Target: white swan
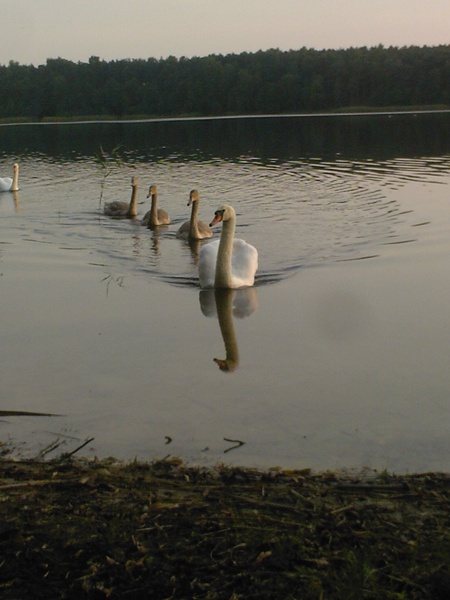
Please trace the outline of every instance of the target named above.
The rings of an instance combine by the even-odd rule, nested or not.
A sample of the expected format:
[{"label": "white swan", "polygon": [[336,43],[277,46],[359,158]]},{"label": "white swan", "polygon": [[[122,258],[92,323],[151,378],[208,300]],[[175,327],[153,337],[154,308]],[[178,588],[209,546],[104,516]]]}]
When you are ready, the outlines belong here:
[{"label": "white swan", "polygon": [[165,225],[170,224],[170,218],[166,211],[162,209],[157,209],[157,189],[156,185],[151,185],[148,192],[147,198],[151,198],[151,207],[149,211],[145,214],[142,220],[142,225],[146,225],[150,228],[156,226]]},{"label": "white swan", "polygon": [[190,192],[189,199],[187,206],[192,205],[191,216],[190,220],[183,223],[177,232],[176,236],[181,239],[192,240],[198,240],[212,237],[212,229],[203,221],[198,221],[197,217],[199,205],[199,192],[195,189]]},{"label": "white swan", "polygon": [[0,192],[10,192],[8,191],[14,192],[19,190],[18,184],[19,168],[18,162],[13,165],[13,178],[8,177],[0,178]]},{"label": "white swan", "polygon": [[229,205],[225,205],[215,212],[215,216],[210,225],[211,227],[222,220],[223,224],[220,240],[207,243],[200,250],[198,267],[199,279],[201,288],[232,289],[252,286],[258,265],[258,252],[253,246],[240,239],[234,239],[236,216],[233,207]]},{"label": "white swan", "polygon": [[129,203],[122,201],[114,201],[105,205],[104,209],[104,213],[106,216],[110,216],[114,218],[127,218],[134,219],[137,215],[137,204],[138,182],[138,178],[134,176],[131,181],[132,190],[131,199]]}]

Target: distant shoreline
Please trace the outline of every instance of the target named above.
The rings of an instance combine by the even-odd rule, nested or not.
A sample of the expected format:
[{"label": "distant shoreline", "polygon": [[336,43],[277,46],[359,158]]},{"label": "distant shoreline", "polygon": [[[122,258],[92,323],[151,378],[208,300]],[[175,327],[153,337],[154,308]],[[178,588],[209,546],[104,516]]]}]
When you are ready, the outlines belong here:
[{"label": "distant shoreline", "polygon": [[313,112],[270,114],[247,114],[225,115],[189,115],[167,116],[133,115],[118,117],[111,115],[96,115],[65,117],[45,117],[39,120],[34,120],[30,118],[20,117],[0,119],[0,126],[25,125],[77,124],[90,123],[121,123],[194,121],[220,120],[280,118],[301,118],[343,116],[367,116],[412,114],[450,113],[450,106],[418,106],[416,107],[354,107],[338,109],[327,111]]}]

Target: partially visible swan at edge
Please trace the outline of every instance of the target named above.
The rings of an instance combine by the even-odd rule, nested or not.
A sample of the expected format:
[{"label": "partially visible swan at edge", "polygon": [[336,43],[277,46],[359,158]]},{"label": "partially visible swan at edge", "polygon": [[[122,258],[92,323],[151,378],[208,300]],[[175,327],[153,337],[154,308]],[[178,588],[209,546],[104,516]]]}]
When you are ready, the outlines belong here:
[{"label": "partially visible swan at edge", "polygon": [[134,175],[131,180],[132,192],[131,199],[129,203],[122,201],[115,201],[105,204],[104,209],[104,213],[106,216],[110,216],[114,218],[127,218],[134,219],[137,215],[137,204],[138,182],[138,178]]},{"label": "partially visible swan at edge", "polygon": [[243,240],[234,238],[236,219],[236,213],[231,205],[223,205],[219,210],[215,211],[215,216],[210,225],[211,227],[222,220],[223,224],[220,240],[214,241],[206,244],[200,248],[198,270],[201,288],[232,289],[252,286],[258,265],[258,254],[257,249]]},{"label": "partially visible swan at edge", "polygon": [[0,178],[0,192],[7,192],[9,191],[14,192],[19,190],[18,184],[19,168],[18,163],[14,163],[13,170],[13,178],[8,177]]},{"label": "partially visible swan at edge", "polygon": [[195,240],[208,238],[212,237],[212,229],[203,221],[198,221],[197,217],[199,205],[199,192],[195,189],[190,192],[189,199],[187,206],[192,205],[191,216],[190,220],[183,223],[177,232],[176,236],[179,238],[189,240]]},{"label": "partially visible swan at edge", "polygon": [[157,209],[157,189],[156,185],[151,185],[148,192],[147,198],[151,198],[151,207],[149,211],[145,214],[142,220],[142,225],[146,225],[150,228],[154,226],[166,225],[170,224],[170,217],[164,209]]}]

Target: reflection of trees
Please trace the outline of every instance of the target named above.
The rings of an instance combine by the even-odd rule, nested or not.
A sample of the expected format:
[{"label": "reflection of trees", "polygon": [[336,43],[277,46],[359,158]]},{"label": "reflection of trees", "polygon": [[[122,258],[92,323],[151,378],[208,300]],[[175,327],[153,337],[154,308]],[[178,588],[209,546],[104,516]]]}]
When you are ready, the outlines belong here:
[{"label": "reflection of trees", "polygon": [[257,309],[258,303],[257,291],[254,287],[238,290],[225,289],[223,290],[201,290],[199,298],[202,312],[206,317],[217,316],[221,332],[225,347],[226,355],[225,359],[214,358],[214,362],[218,365],[221,370],[231,372],[235,370],[239,364],[239,353],[237,339],[235,333],[233,317],[242,318],[249,316]]},{"label": "reflection of trees", "polygon": [[[61,125],[58,129],[51,127],[17,129],[10,126],[2,131],[2,150],[14,156],[19,144],[29,152],[72,161],[74,153],[89,157],[96,153],[91,140],[100,138],[105,146],[113,147],[121,143],[127,150],[123,155],[124,161],[131,161],[134,166],[154,161],[193,163],[224,159],[228,162],[241,162],[249,153],[264,164],[277,156],[280,161],[305,160],[306,156],[322,156],[328,160],[345,159],[355,161],[368,159],[377,161],[422,156],[440,157],[448,155],[448,114],[432,114],[374,115],[369,117],[343,116],[300,118],[295,117],[223,119],[149,122],[136,124],[125,123],[69,125]],[[447,158],[443,168],[449,167]],[[151,136],[152,145],[147,144]]]}]

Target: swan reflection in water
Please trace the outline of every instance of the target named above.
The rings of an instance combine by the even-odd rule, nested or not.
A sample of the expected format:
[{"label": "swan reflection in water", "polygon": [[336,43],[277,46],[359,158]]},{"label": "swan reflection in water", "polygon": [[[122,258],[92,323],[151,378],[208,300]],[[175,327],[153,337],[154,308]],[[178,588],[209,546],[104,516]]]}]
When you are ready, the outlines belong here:
[{"label": "swan reflection in water", "polygon": [[201,290],[199,296],[200,304],[202,312],[206,317],[218,317],[221,332],[225,346],[226,355],[225,359],[214,358],[214,362],[218,365],[221,370],[231,372],[235,370],[239,364],[239,358],[238,345],[235,333],[233,317],[240,318],[245,318],[251,315],[258,308],[258,296],[255,287],[240,289],[231,289]]},{"label": "swan reflection in water", "polygon": [[14,204],[15,212],[19,212],[20,208],[19,198],[19,194],[18,191],[14,191],[13,194]]},{"label": "swan reflection in water", "polygon": [[[12,196],[13,202],[13,209],[16,213],[20,211],[19,193],[18,191],[14,191],[9,193],[8,196]],[[4,201],[2,196],[4,196],[5,195],[0,195],[0,201],[3,209],[9,212],[11,207],[10,203]]]}]

